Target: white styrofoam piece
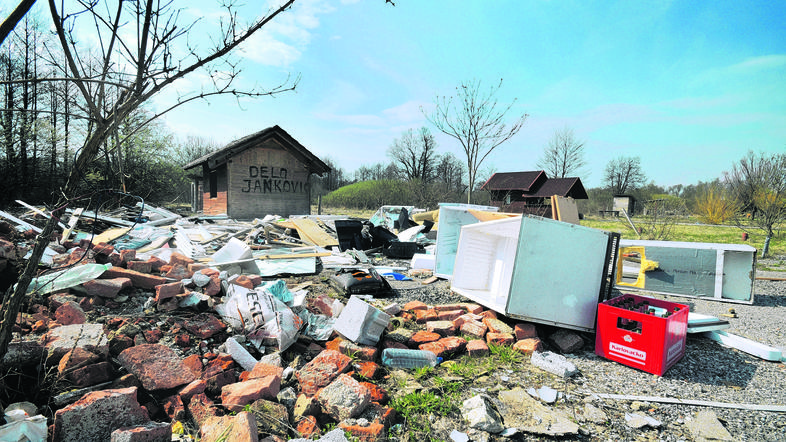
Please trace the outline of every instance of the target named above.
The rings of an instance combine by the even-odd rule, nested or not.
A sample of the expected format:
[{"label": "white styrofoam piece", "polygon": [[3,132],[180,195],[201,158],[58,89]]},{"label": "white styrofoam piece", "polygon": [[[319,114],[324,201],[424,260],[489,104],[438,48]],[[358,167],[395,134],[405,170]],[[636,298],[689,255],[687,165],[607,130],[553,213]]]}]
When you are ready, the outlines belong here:
[{"label": "white styrofoam piece", "polygon": [[361,345],[376,345],[382,333],[387,326],[391,316],[367,303],[358,297],[352,295],[338,317],[334,326],[335,331],[339,333],[346,338]]},{"label": "white styrofoam piece", "polygon": [[707,331],[704,335],[725,345],[732,347],[760,358],[771,361],[781,361],[783,357],[783,353],[780,349],[756,342],[749,339],[722,331]]},{"label": "white styrofoam piece", "polygon": [[420,269],[435,270],[435,262],[436,256],[432,254],[423,254],[417,253],[413,255],[410,265],[411,269]]}]

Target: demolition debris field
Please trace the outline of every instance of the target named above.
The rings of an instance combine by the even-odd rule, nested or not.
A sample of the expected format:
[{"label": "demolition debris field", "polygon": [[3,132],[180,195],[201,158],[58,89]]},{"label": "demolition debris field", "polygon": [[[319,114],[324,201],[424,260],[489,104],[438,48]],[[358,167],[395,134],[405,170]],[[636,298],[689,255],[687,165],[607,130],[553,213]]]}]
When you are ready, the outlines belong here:
[{"label": "demolition debris field", "polygon": [[[239,424],[246,411],[254,412],[260,439],[285,440],[338,428],[362,440],[664,440],[786,440],[786,395],[780,387],[786,374],[783,363],[767,361],[720,344],[700,334],[688,334],[684,357],[660,377],[596,356],[594,333],[569,331],[544,324],[531,324],[539,350],[562,354],[577,372],[565,379],[530,363],[531,351],[519,350],[503,337],[485,338],[489,353],[471,357],[468,343],[479,338],[459,331],[431,342],[459,343],[460,347],[444,354],[445,362],[433,368],[398,370],[381,366],[378,352],[407,336],[406,346],[413,348],[412,335],[425,336],[430,326],[423,311],[459,311],[461,315],[478,314],[477,321],[499,329],[520,326],[522,321],[505,317],[453,293],[449,281],[430,279],[428,272],[410,272],[410,262],[369,251],[364,267],[396,269],[411,280],[387,279],[391,289],[364,299],[371,305],[394,315],[376,345],[359,345],[332,333],[325,341],[301,334],[295,343],[279,353],[275,337],[266,338],[262,352],[215,310],[231,284],[253,288],[267,282],[283,281],[292,292],[307,291],[303,304],[312,315],[326,314],[339,303],[346,306],[349,298],[332,280],[338,269],[325,266],[331,257],[323,256],[313,272],[260,278],[249,275],[238,278],[232,261],[223,268],[227,274],[212,273],[209,262],[199,270],[198,260],[190,260],[192,273],[206,274],[219,285],[194,286],[195,277],[172,278],[184,268],[130,252],[71,242],[69,247],[56,247],[55,262],[81,261],[86,252],[92,260],[114,262],[115,278],[134,277],[128,286],[72,288],[27,298],[6,360],[17,357],[5,369],[0,400],[3,407],[26,400],[54,426],[55,439],[77,440],[78,434],[55,422],[80,416],[72,404],[86,398],[98,403],[88,392],[135,388],[134,408],[142,405],[149,418],[179,440],[211,440],[211,425]],[[752,305],[652,294],[646,295],[688,305],[693,311],[728,319],[727,331],[779,349],[786,343],[786,282],[776,280],[786,272],[758,272],[774,280],[756,280]],[[371,404],[355,414],[355,405],[308,393],[313,365],[333,349],[348,360],[342,371],[352,376],[321,380],[344,395],[357,394],[339,387],[359,383],[371,397],[356,396]],[[70,344],[71,357],[53,360],[52,339],[60,330],[80,324],[97,325],[106,344],[75,356],[77,342]],[[186,364],[194,380],[172,381],[165,366],[153,373],[131,362],[146,350],[156,350],[157,358],[171,358],[169,365]],[[270,241],[278,229],[231,225],[206,256],[210,256],[233,234],[253,246],[265,233]],[[21,249],[34,235],[19,233],[7,222],[3,230],[7,263],[22,257]],[[485,396],[489,420],[499,417],[501,429],[473,424],[464,401]],[[245,396],[233,390],[259,379],[278,379],[278,388]],[[263,364],[243,367],[240,355],[228,356],[231,338]],[[782,259],[759,260],[759,267],[780,269]],[[396,314],[391,306],[408,307]],[[247,400],[240,409],[230,404]],[[213,239],[222,234],[211,230]]]}]

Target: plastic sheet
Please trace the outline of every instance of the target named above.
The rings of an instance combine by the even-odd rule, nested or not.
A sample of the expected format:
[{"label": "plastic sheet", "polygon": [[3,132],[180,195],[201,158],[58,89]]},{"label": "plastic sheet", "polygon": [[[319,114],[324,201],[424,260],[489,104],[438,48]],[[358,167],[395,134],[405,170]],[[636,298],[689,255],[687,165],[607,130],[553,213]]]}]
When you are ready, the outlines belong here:
[{"label": "plastic sheet", "polygon": [[252,344],[261,350],[268,341],[276,341],[279,351],[284,351],[296,341],[298,333],[303,324],[302,319],[298,316],[283,302],[274,295],[263,288],[251,290],[231,283],[228,287],[224,303],[216,305],[215,309],[235,330],[243,330]]}]

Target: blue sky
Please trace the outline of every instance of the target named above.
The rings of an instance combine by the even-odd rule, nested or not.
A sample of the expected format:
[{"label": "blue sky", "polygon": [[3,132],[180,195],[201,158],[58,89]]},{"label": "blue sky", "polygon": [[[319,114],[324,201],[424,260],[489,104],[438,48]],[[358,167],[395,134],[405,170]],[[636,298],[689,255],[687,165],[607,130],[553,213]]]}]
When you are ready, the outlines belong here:
[{"label": "blue sky", "polygon": [[[600,186],[605,165],[618,156],[638,156],[649,179],[659,185],[688,184],[715,179],[748,152],[786,153],[786,1],[664,1],[396,0],[395,8],[381,0],[346,1],[300,0],[243,49],[243,84],[275,85],[291,74],[303,76],[296,92],[254,100],[216,99],[183,107],[165,116],[167,126],[181,136],[198,135],[223,144],[277,123],[318,156],[331,158],[346,171],[387,160],[386,150],[406,129],[428,126],[437,138],[439,151],[463,155],[456,141],[437,132],[425,119],[420,108],[431,110],[436,95],[450,95],[462,81],[478,79],[487,87],[503,79],[498,98],[502,104],[517,99],[510,114],[530,114],[522,130],[488,158],[481,169],[503,172],[536,169],[536,162],[556,130],[568,126],[585,145],[588,172],[580,176],[587,188]],[[207,0],[194,2],[188,12],[212,19]],[[252,0],[243,13],[257,15],[267,8]],[[185,91],[199,82],[198,77],[177,86]]]}]

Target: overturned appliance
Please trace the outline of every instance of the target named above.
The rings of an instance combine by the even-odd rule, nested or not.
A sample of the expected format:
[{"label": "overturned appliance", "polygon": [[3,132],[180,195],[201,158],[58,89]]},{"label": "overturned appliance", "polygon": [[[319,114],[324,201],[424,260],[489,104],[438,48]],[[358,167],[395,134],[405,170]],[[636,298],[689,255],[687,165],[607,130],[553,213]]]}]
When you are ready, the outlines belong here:
[{"label": "overturned appliance", "polygon": [[610,297],[615,277],[615,265],[620,234],[529,215],[462,226],[458,244],[451,289],[457,293],[509,317],[584,331],[594,331],[598,303]]},{"label": "overturned appliance", "polygon": [[694,297],[710,300],[752,304],[753,300],[753,285],[755,278],[756,248],[746,245],[663,241],[621,240],[616,282],[618,288],[638,290],[671,295]]}]

